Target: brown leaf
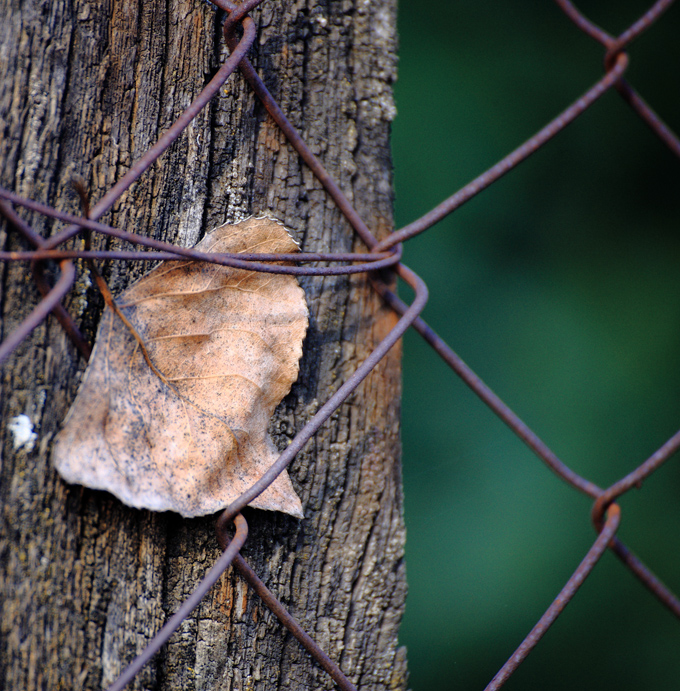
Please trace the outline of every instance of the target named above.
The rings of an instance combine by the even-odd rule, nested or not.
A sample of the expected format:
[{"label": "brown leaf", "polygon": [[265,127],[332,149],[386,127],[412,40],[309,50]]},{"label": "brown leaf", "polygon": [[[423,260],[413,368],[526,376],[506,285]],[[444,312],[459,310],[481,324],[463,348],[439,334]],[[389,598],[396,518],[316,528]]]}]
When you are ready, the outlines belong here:
[{"label": "brown leaf", "polygon": [[[112,492],[127,505],[159,511],[172,510],[186,516],[206,515],[224,508],[263,475],[279,455],[266,431],[274,410],[296,380],[307,323],[307,310],[303,292],[294,277],[254,272],[194,261],[171,261],[153,270],[124,292],[115,303],[138,334],[157,373],[147,363],[142,348],[122,319],[108,307],[100,324],[94,352],[77,397],[58,436],[53,455],[54,464],[66,481]],[[195,248],[205,252],[236,252],[288,253],[297,251],[297,246],[283,226],[270,218],[252,218],[235,225],[225,225],[209,233]],[[270,487],[250,504],[256,508],[283,511],[302,518],[302,506],[285,471]]]}]

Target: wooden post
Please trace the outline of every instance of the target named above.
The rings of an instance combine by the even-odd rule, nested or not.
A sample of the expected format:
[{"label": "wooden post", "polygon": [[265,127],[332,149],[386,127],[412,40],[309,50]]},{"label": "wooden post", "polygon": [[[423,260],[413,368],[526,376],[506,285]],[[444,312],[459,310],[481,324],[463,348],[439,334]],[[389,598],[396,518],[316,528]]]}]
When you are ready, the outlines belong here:
[{"label": "wooden post", "polygon": [[[0,687],[8,689],[99,689],[111,683],[185,599],[219,554],[211,517],[190,520],[128,508],[106,493],[65,485],[50,464],[51,443],[75,395],[84,363],[52,316],[13,355],[2,372],[2,434],[0,560]],[[71,181],[82,178],[94,204],[196,96],[224,58],[220,12],[200,0],[123,1],[1,0],[0,65],[0,178],[4,187],[77,214],[81,209]],[[250,535],[243,556],[298,620],[361,689],[406,689],[405,655],[396,642],[405,596],[399,432],[400,354],[396,347],[291,465],[291,477],[304,505],[305,519],[249,509]],[[391,87],[395,74],[395,0],[337,0],[325,3],[268,0],[253,15],[258,31],[250,58],[279,103],[379,238],[391,230],[391,167],[388,138],[393,109]],[[156,165],[119,201],[105,222],[183,245],[193,245],[209,228],[265,210],[286,223],[307,251],[362,249],[344,219],[237,73]],[[162,690],[223,689],[332,689],[334,684],[231,570],[129,688]],[[281,449],[387,332],[396,319],[370,291],[365,276],[314,278],[302,280],[311,314],[299,380],[272,420],[271,431]],[[1,283],[2,335],[6,336],[40,299],[27,265],[5,264]],[[91,339],[103,307],[84,266],[79,266],[79,279],[65,304]],[[144,272],[141,265],[109,262],[100,266],[115,294]],[[21,446],[9,422],[26,414],[36,435]],[[4,249],[27,247],[6,224],[0,237]],[[20,210],[45,236],[58,226]],[[117,245],[95,237],[95,248]]]}]

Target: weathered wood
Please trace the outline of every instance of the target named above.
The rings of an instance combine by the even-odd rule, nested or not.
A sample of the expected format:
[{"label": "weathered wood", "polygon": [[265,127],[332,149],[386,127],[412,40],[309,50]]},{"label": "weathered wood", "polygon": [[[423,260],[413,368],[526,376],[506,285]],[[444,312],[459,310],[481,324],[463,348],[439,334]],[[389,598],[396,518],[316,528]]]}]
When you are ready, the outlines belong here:
[{"label": "weathered wood", "polygon": [[[50,444],[76,392],[84,363],[52,317],[23,343],[2,371],[1,561],[0,687],[10,689],[98,689],[110,683],[182,602],[219,554],[211,521],[128,509],[108,494],[63,484],[50,465]],[[1,183],[25,195],[77,213],[78,201],[70,186],[75,175],[84,180],[94,201],[147,149],[196,95],[224,56],[219,15],[212,6],[192,0],[124,1],[2,0],[0,46]],[[305,520],[254,510],[246,512],[251,531],[244,556],[291,612],[362,689],[405,689],[405,659],[396,637],[405,597],[399,437],[400,354],[396,348],[291,465],[291,476],[305,506]],[[379,237],[391,228],[391,173],[388,141],[395,62],[394,0],[339,0],[322,4],[269,1],[253,14],[259,35],[249,56],[276,98]],[[360,248],[344,220],[237,73],[153,169],[104,218],[115,225],[185,245],[193,244],[207,229],[267,210],[294,231],[306,251]],[[231,570],[130,688],[145,689],[322,689],[334,685]],[[281,448],[362,360],[395,321],[359,276],[304,279],[311,317],[299,381],[277,412],[271,428]],[[27,266],[3,266],[1,302],[3,335],[12,330],[39,299]],[[79,280],[66,303],[91,338],[103,307],[82,266]],[[22,413],[30,417],[37,435],[35,445],[15,450],[8,422]],[[116,292],[144,272],[140,265],[106,263],[102,270]],[[25,247],[15,234],[2,232],[3,247]],[[29,214],[35,228],[48,235],[53,225]],[[114,246],[99,238],[96,246]]]}]

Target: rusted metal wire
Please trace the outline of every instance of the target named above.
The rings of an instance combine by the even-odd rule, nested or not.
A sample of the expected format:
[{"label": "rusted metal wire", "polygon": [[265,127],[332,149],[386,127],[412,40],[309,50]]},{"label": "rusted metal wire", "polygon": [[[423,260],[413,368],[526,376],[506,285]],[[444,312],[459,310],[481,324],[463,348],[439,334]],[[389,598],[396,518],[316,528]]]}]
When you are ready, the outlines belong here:
[{"label": "rusted metal wire", "polygon": [[298,640],[335,682],[342,691],[356,691],[356,687],[350,682],[337,665],[304,630],[299,624],[288,612],[239,554],[234,557],[234,564],[244,578],[261,598],[264,603],[277,617],[293,636]]},{"label": "rusted metal wire", "polygon": [[[0,201],[0,211],[9,210],[5,215],[21,224],[21,229],[40,249],[33,252],[0,252],[0,261],[76,258],[92,258],[130,260],[152,260],[193,259],[238,268],[274,273],[300,275],[335,275],[379,270],[398,263],[401,257],[401,248],[371,253],[301,253],[290,254],[206,253],[178,246],[73,215],[24,198],[0,187],[0,198],[56,219],[68,222],[73,227],[80,227],[122,240],[154,249],[167,255],[140,252],[69,250],[47,249],[46,241],[17,216],[6,203]],[[268,266],[262,262],[277,262],[285,261],[304,262],[328,261],[333,262],[363,262],[359,266],[336,269],[332,267],[323,267],[309,271],[303,268],[294,266]]]},{"label": "rusted metal wire", "polygon": [[606,550],[620,523],[620,508],[614,504],[609,507],[607,520],[598,537],[574,573],[569,579],[552,604],[526,637],[514,653],[486,687],[485,691],[495,691],[501,687],[524,660],[537,644],[574,596]]},{"label": "rusted metal wire", "polygon": [[[420,316],[412,326],[474,393],[559,477],[576,489],[596,500],[606,493],[595,484],[581,477],[565,464],[521,418],[506,404],[499,397],[436,333]],[[618,538],[614,536],[611,546],[614,553],[649,590],[672,612],[680,619],[680,601]],[[376,286],[382,296],[394,310],[401,314],[406,310],[406,305],[395,295],[385,287]],[[663,463],[676,449],[676,435],[653,455],[648,463],[659,454],[664,458],[660,461],[656,459],[654,469]],[[621,496],[617,493],[613,498]]]},{"label": "rusted metal wire", "polygon": [[[357,254],[347,253],[319,253],[243,255],[239,254],[212,254],[197,252],[189,255],[171,251],[158,251],[72,250],[42,250],[18,252],[8,252],[0,251],[0,261],[28,261],[78,259],[104,259],[122,261],[158,261],[185,260],[189,257],[193,260],[266,273],[294,275],[342,275],[380,270],[398,264],[401,258],[401,247],[394,252]],[[325,267],[311,268],[263,263],[267,262],[293,262],[363,262],[354,266],[346,267]]]},{"label": "rusted metal wire", "polygon": [[236,515],[233,520],[236,530],[235,536],[229,543],[224,545],[222,554],[215,564],[209,571],[196,589],[184,602],[177,612],[173,615],[153,638],[144,650],[123,672],[113,684],[109,686],[108,691],[121,691],[139,672],[169,639],[185,619],[198,605],[206,594],[223,574],[246,541],[248,530],[247,521],[240,515]]},{"label": "rusted metal wire", "polygon": [[0,346],[0,364],[4,361],[11,353],[35,328],[41,324],[66,295],[74,283],[76,275],[75,267],[69,262],[63,262],[61,275],[55,285],[22,323],[19,329],[8,335]]},{"label": "rusted metal wire", "polygon": [[[201,259],[193,255],[192,259],[213,263],[266,272],[268,267],[257,267],[257,262],[322,262],[341,262],[364,261],[362,272],[384,268],[377,263],[388,259],[391,265],[398,263],[399,254],[390,252],[378,253],[301,253],[292,254],[245,254],[222,253],[206,254]],[[37,250],[33,251],[0,252],[0,260],[6,261],[17,260],[37,261],[42,260],[58,260],[71,258],[94,259],[114,259],[123,261],[176,260],[186,259],[186,257],[176,252],[154,252],[102,250]],[[236,259],[240,264],[226,263]]]},{"label": "rusted metal wire", "polygon": [[602,523],[603,516],[608,506],[619,497],[634,487],[641,487],[644,480],[668,460],[680,447],[680,430],[643,463],[630,473],[607,489],[600,493],[592,508],[592,519],[595,526],[599,529]]},{"label": "rusted metal wire", "polygon": [[[592,22],[581,13],[570,0],[555,0],[558,5],[579,29],[604,46],[607,50],[604,60],[605,67],[610,65],[619,53],[644,31],[646,30],[673,4],[674,0],[659,0],[639,19],[617,38],[613,37]],[[616,82],[615,87],[624,99],[662,141],[676,156],[680,157],[680,140],[624,78]]]},{"label": "rusted metal wire", "polygon": [[536,134],[496,164],[420,218],[392,234],[374,248],[383,250],[413,237],[425,231],[498,180],[544,145],[578,117],[618,81],[629,64],[626,54],[620,54],[606,75],[582,96]]},{"label": "rusted metal wire", "polygon": [[[234,71],[253,43],[255,36],[254,24],[246,14],[251,9],[261,4],[262,0],[247,0],[230,15],[224,25],[225,36],[232,25],[242,19],[243,35],[225,62],[201,93],[179,117],[175,122],[144,155],[133,164],[128,171],[102,198],[90,211],[89,217],[96,220],[109,210],[122,195],[171,145],[191,122],[219,91],[222,86]],[[61,232],[51,237],[45,248],[55,247],[80,232],[80,226],[69,226]]]},{"label": "rusted metal wire", "polygon": [[[91,209],[85,218],[74,216],[0,189],[0,212],[37,249],[30,251],[0,252],[1,261],[31,261],[35,280],[45,298],[0,346],[0,362],[52,311],[86,359],[90,349],[71,316],[60,304],[76,277],[72,259],[111,259],[125,261],[176,260],[208,261],[249,270],[309,275],[330,275],[370,272],[372,285],[400,318],[387,336],[306,424],[263,477],[231,504],[216,521],[216,532],[223,554],[200,584],[108,691],[121,691],[162,646],[232,562],[277,617],[344,691],[354,691],[354,686],[285,609],[238,554],[247,537],[247,525],[240,512],[280,474],[338,407],[357,387],[409,327],[413,327],[471,389],[556,475],[594,500],[591,517],[599,536],[558,596],[486,689],[499,689],[532,650],[572,598],[608,547],[670,611],[680,618],[680,601],[616,536],[621,511],[615,500],[651,475],[680,448],[680,431],[644,462],[605,491],[567,466],[463,361],[419,315],[427,300],[427,288],[421,279],[401,263],[401,243],[427,229],[506,174],[549,141],[613,87],[671,151],[680,157],[680,141],[623,77],[629,60],[624,50],[672,4],[672,0],[660,0],[619,36],[615,38],[583,16],[570,0],[555,0],[577,27],[605,47],[605,75],[581,97],[526,142],[425,215],[379,242],[279,107],[245,56],[255,37],[254,24],[247,14],[263,0],[247,0],[238,6],[227,0],[217,0],[216,4],[228,14],[223,29],[230,55],[206,87],[170,128]],[[368,249],[368,253],[301,253],[292,255],[208,254],[150,239],[97,221],[158,158],[215,95],[237,66],[287,139],[316,176]],[[59,249],[59,245],[87,229],[150,249],[146,251],[103,251]],[[41,237],[14,209],[12,203],[70,224],[47,240]],[[390,266],[415,292],[414,302],[407,307],[375,272]],[[59,261],[60,277],[52,288],[41,271],[47,260]],[[359,263],[353,266],[299,267],[303,262]],[[230,540],[227,528],[234,522],[236,535]],[[294,262],[285,267],[271,262]],[[243,29],[239,39],[236,33],[237,25]]]},{"label": "rusted metal wire", "polygon": [[[58,302],[52,307],[52,312],[86,361],[88,361],[91,354],[91,347],[66,309]],[[45,242],[43,238],[30,227],[14,210],[6,201],[0,200],[0,213],[36,247],[44,247]],[[43,267],[40,262],[36,262],[32,264],[34,280],[44,298],[50,293],[50,288],[43,274]],[[19,327],[18,334],[24,339],[32,329],[26,331],[26,327]]]}]

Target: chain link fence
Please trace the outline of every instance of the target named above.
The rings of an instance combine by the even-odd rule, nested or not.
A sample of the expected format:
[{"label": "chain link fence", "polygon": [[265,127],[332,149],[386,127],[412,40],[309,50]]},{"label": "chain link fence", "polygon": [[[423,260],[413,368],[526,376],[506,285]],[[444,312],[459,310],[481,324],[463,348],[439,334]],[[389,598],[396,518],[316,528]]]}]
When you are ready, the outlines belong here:
[{"label": "chain link fence", "polygon": [[[617,535],[622,512],[616,501],[659,469],[680,448],[680,431],[651,455],[609,487],[600,487],[565,464],[521,418],[497,396],[420,316],[427,300],[427,288],[423,281],[401,261],[401,244],[427,230],[518,166],[610,91],[615,90],[670,151],[680,158],[680,142],[625,77],[629,62],[628,47],[659,19],[672,2],[661,0],[616,38],[593,24],[567,0],[556,0],[564,15],[604,49],[604,75],[581,96],[525,143],[417,220],[379,242],[285,116],[248,61],[246,53],[256,38],[253,22],[247,14],[263,1],[249,0],[237,6],[226,0],[215,3],[228,14],[223,33],[231,54],[200,95],[158,142],[152,146],[84,217],[67,214],[1,189],[0,210],[10,226],[36,248],[30,251],[0,253],[2,261],[33,261],[35,282],[44,297],[18,329],[6,336],[0,348],[2,361],[52,312],[86,359],[91,348],[61,301],[76,281],[75,259],[135,260],[192,258],[260,271],[306,275],[331,275],[391,268],[416,294],[409,306],[372,272],[372,285],[399,317],[395,327],[376,349],[320,408],[266,474],[223,513],[217,523],[217,536],[224,553],[193,594],[167,622],[146,649],[109,689],[123,689],[172,635],[231,563],[272,611],[342,689],[355,689],[342,671],[288,613],[238,553],[247,537],[247,525],[240,511],[270,485],[325,422],[409,328],[415,330],[482,401],[562,480],[592,500],[591,519],[598,535],[548,609],[488,685],[487,690],[501,688],[553,624],[608,549],[669,612],[680,618],[680,601]],[[299,254],[295,266],[281,266],[255,256],[209,256],[117,229],[98,221],[152,164],[168,148],[238,68],[294,148],[327,191],[369,250],[366,254]],[[116,252],[60,249],[61,244],[86,230],[118,238],[150,249],[143,252]],[[65,222],[68,227],[49,238],[42,238],[23,218],[17,208],[28,209]],[[40,263],[49,260],[59,262],[60,274],[53,286],[45,276]],[[312,268],[309,262],[332,262],[331,266]],[[229,536],[233,524],[236,535]]]}]

